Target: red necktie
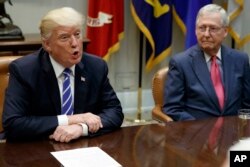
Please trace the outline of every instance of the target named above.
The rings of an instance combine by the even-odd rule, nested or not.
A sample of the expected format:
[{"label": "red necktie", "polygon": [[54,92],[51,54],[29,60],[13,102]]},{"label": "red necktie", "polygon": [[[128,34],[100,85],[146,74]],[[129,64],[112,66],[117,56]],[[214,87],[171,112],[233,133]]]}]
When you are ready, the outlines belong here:
[{"label": "red necktie", "polygon": [[220,134],[223,123],[224,122],[224,118],[223,117],[219,117],[213,127],[209,135],[208,142],[208,148],[212,150],[214,150],[216,147],[218,143],[218,141]]},{"label": "red necktie", "polygon": [[212,82],[215,89],[215,91],[217,95],[221,109],[223,109],[224,105],[224,91],[221,78],[219,67],[216,61],[216,56],[212,56],[211,59],[211,66],[210,73]]}]

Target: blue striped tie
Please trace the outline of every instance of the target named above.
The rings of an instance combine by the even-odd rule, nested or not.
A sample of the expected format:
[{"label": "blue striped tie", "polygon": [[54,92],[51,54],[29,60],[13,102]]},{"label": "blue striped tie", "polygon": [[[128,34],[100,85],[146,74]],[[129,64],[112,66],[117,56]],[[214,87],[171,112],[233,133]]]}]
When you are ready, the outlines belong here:
[{"label": "blue striped tie", "polygon": [[70,83],[70,78],[71,70],[67,68],[65,68],[64,72],[63,70],[64,78],[63,85],[63,89],[62,106],[62,113],[60,114],[67,115],[72,115],[73,113],[73,101]]}]

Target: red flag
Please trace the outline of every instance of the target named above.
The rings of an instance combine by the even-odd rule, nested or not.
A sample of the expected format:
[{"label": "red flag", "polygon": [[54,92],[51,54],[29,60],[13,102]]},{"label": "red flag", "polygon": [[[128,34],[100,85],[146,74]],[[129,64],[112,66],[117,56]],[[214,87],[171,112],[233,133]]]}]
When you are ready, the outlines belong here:
[{"label": "red flag", "polygon": [[87,46],[86,52],[96,55],[108,60],[111,54],[119,49],[120,46],[119,41],[123,38],[124,34],[123,35],[124,27],[124,0],[88,0],[88,7],[87,30],[87,38],[90,39],[90,43]]}]

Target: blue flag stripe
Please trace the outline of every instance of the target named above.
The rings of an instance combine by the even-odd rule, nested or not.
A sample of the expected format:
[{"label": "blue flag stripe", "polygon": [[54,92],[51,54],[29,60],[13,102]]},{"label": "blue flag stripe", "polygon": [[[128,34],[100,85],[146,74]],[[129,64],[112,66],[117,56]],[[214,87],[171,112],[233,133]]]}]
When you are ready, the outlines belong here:
[{"label": "blue flag stripe", "polygon": [[151,0],[144,1],[132,0],[130,5],[131,9],[132,15],[136,23],[139,28],[143,33],[147,39],[146,50],[146,70],[149,71],[156,65],[159,63],[169,55],[171,51],[172,33],[172,16],[170,0],[166,0],[158,1],[149,1]]},{"label": "blue flag stripe", "polygon": [[197,14],[200,8],[208,4],[212,4],[212,0],[200,0],[196,1],[192,0],[184,0],[186,1],[180,0],[173,0],[173,5],[174,7],[173,12],[174,18],[186,37],[185,42],[185,47],[188,48],[197,43],[197,41],[195,33],[195,23]]}]

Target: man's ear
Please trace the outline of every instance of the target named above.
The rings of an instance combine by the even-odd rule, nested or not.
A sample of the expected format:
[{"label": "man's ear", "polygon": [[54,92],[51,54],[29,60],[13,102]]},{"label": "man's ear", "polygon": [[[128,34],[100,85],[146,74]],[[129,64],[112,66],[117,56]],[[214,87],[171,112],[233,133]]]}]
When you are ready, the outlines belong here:
[{"label": "man's ear", "polygon": [[224,37],[225,39],[228,34],[229,30],[229,29],[230,28],[226,27],[224,29]]},{"label": "man's ear", "polygon": [[49,42],[50,41],[46,39],[42,39],[42,45],[45,50],[50,53],[51,49]]}]

